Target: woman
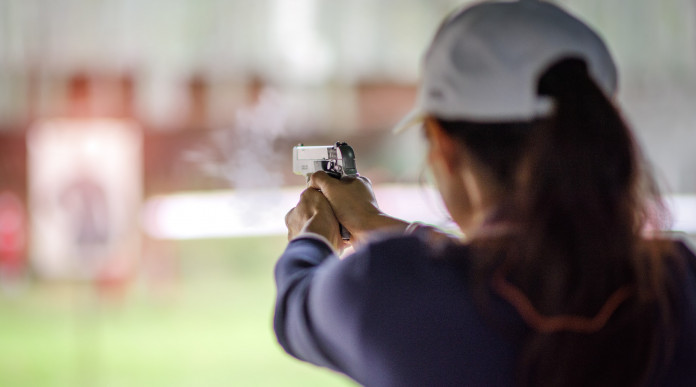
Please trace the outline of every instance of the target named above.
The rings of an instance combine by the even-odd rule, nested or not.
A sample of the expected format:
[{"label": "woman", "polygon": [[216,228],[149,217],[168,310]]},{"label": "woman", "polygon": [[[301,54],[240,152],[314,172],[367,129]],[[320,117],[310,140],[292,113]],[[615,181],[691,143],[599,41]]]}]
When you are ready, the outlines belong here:
[{"label": "woman", "polygon": [[[646,237],[646,231],[656,226],[654,220],[659,201],[641,166],[635,143],[612,102],[616,87],[616,68],[603,42],[589,27],[552,4],[533,1],[482,3],[456,11],[443,22],[425,56],[418,108],[406,123],[421,122],[428,144],[428,164],[446,206],[466,238],[461,241],[420,224],[409,224],[380,212],[367,178],[334,180],[323,173],[315,173],[297,205],[286,217],[290,241],[276,268],[278,295],[274,325],[279,342],[294,357],[342,372],[361,384],[373,386],[436,386],[557,385],[561,386],[692,385],[696,380],[696,258],[682,243]],[[339,232],[339,222],[351,232],[356,251],[339,261],[335,252],[344,247]]]}]

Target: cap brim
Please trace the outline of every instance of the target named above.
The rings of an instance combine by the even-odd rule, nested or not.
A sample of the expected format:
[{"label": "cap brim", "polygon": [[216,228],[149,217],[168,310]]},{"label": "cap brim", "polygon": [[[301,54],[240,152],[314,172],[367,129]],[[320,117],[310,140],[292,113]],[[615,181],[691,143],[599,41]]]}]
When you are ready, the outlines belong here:
[{"label": "cap brim", "polygon": [[426,116],[426,114],[420,109],[417,108],[406,114],[393,128],[391,133],[395,134],[400,133],[406,130],[416,126],[420,126],[423,122]]}]

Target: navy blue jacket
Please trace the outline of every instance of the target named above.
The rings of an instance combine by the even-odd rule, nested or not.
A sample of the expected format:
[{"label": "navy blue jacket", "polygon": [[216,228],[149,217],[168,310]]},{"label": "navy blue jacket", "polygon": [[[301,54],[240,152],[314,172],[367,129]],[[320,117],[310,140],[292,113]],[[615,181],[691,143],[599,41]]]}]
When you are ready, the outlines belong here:
[{"label": "navy blue jacket", "polygon": [[[341,261],[325,243],[315,239],[302,238],[291,241],[276,265],[277,296],[274,327],[279,342],[288,353],[299,359],[343,373],[359,383],[369,386],[514,386],[515,361],[526,326],[514,309],[502,299],[491,293],[484,310],[474,300],[470,285],[459,262],[465,262],[471,251],[464,245],[455,249],[434,249],[418,236],[402,236],[371,243]],[[679,386],[696,386],[696,257],[681,243],[680,252],[690,264],[680,271],[683,292],[680,301],[682,331],[672,363],[657,376],[656,385]],[[506,330],[491,323],[490,315],[497,321],[506,321]],[[457,258],[441,256],[456,253]]]}]

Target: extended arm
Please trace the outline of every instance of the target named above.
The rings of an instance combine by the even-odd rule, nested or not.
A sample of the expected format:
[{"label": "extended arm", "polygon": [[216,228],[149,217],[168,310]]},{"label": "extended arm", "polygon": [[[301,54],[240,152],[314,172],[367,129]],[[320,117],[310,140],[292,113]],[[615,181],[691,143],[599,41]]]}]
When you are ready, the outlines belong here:
[{"label": "extended arm", "polygon": [[361,260],[354,255],[340,262],[335,252],[341,248],[343,242],[338,231],[338,223],[325,197],[317,190],[309,188],[302,195],[298,204],[286,217],[290,242],[276,265],[275,274],[277,293],[274,322],[274,328],[279,342],[288,353],[299,359],[336,370],[351,375],[354,379],[356,373],[347,369],[346,356],[353,357],[357,352],[356,341],[352,339],[357,335],[361,308],[359,304],[365,293]]},{"label": "extended arm", "polygon": [[275,277],[277,289],[277,295],[274,320],[274,328],[278,341],[287,352],[295,357],[318,365],[336,369],[332,361],[321,347],[313,327],[312,317],[309,310],[309,303],[310,291],[315,274],[324,260],[338,260],[331,248],[323,242],[316,239],[304,238],[299,238],[290,242],[286,250],[277,263],[275,269]]},{"label": "extended arm", "polygon": [[300,236],[289,244],[276,266],[275,275],[277,287],[274,327],[278,341],[288,353],[299,359],[343,373],[360,382],[366,371],[365,356],[362,346],[365,342],[362,337],[366,312],[366,302],[370,289],[368,251],[364,251],[339,260],[330,247],[323,242],[310,236]]}]

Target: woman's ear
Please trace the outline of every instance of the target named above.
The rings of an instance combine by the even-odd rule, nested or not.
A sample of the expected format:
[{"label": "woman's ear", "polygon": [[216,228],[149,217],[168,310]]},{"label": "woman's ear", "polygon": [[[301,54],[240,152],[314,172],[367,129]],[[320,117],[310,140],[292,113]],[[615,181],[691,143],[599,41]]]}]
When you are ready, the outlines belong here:
[{"label": "woman's ear", "polygon": [[452,174],[458,173],[461,165],[461,150],[459,145],[441,126],[436,119],[429,117],[425,120],[426,135],[430,143],[430,157],[441,160],[446,167],[448,172]]}]

